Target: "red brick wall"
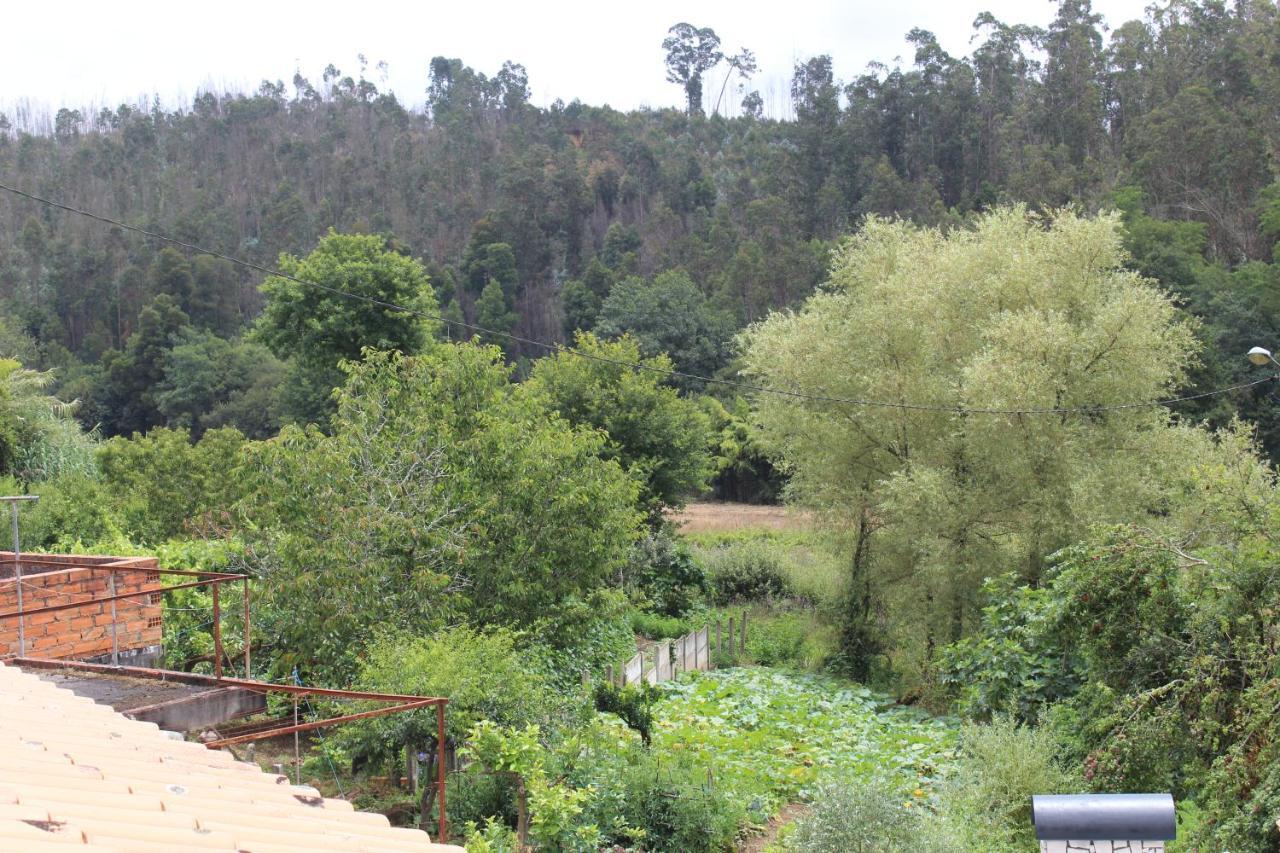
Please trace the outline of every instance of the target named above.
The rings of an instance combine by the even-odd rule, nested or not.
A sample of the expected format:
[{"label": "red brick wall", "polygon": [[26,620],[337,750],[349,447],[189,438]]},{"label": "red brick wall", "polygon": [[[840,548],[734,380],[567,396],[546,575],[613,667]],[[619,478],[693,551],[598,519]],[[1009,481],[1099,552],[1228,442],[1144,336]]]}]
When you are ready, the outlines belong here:
[{"label": "red brick wall", "polygon": [[[160,575],[132,569],[156,569],[159,563],[153,558],[85,557],[23,553],[23,612],[46,606],[76,602],[90,602],[74,608],[24,616],[27,657],[83,659],[108,655],[112,652],[111,602],[91,602],[94,598],[108,596],[111,572],[105,567],[114,565],[123,569],[114,573],[116,594],[146,591],[146,595],[116,601],[116,634],[120,652],[160,645],[162,636]],[[17,591],[12,570],[12,552],[0,552],[0,614],[17,612]],[[19,653],[18,619],[0,619],[0,655]]]}]

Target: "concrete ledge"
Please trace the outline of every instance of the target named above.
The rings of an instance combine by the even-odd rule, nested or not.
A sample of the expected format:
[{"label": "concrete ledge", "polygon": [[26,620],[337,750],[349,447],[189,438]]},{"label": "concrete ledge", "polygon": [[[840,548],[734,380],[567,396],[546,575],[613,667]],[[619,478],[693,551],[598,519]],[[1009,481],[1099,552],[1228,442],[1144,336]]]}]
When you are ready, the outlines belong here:
[{"label": "concrete ledge", "polygon": [[126,716],[138,720],[157,723],[160,728],[183,732],[213,727],[232,719],[266,711],[266,695],[238,687],[227,687],[203,692],[190,696],[132,709],[126,712]]}]

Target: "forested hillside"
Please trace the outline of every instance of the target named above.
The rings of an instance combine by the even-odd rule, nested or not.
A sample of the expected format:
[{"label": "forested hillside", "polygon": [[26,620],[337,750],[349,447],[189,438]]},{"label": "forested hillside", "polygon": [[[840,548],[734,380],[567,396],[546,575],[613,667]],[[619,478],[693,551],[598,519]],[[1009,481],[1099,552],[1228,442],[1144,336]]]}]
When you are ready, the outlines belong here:
[{"label": "forested hillside", "polygon": [[[1280,30],[1271,0],[1175,2],[1153,9],[1146,21],[1103,22],[1086,0],[1063,0],[1045,28],[1010,25],[979,15],[970,56],[950,56],[924,28],[910,31],[914,61],[901,67],[875,64],[854,81],[833,79],[831,56],[813,56],[794,68],[791,121],[765,117],[750,83],[750,53],[726,58],[705,31],[675,30],[666,56],[672,80],[682,81],[688,108],[630,112],[579,103],[534,107],[523,67],[509,62],[491,76],[441,56],[424,69],[425,109],[411,109],[372,82],[370,69],[327,69],[321,80],[265,81],[256,93],[203,93],[182,110],[159,103],[0,116],[0,176],[10,185],[274,268],[282,253],[304,256],[327,231],[380,233],[399,251],[424,261],[442,315],[536,340],[563,341],[576,329],[636,333],[647,356],[669,351],[678,369],[705,375],[730,368],[733,332],[778,307],[797,305],[823,279],[832,242],[872,213],[947,226],[1001,203],[1123,210],[1134,266],[1179,295],[1187,309],[1205,319],[1205,363],[1190,379],[1204,388],[1231,384],[1247,371],[1241,348],[1277,340],[1272,244],[1280,233],[1280,184],[1274,183],[1272,153],[1280,139]],[[0,200],[0,346],[32,367],[57,368],[60,396],[81,399],[80,419],[110,436],[165,424],[203,428],[233,423],[254,437],[272,434],[283,420],[307,418],[308,406],[274,402],[290,358],[249,333],[263,305],[258,274],[212,257],[182,252],[6,193]],[[1280,446],[1280,423],[1265,392],[1215,402],[1218,420],[1236,409],[1261,422],[1270,451]],[[512,360],[543,354],[537,348],[500,340]],[[729,91],[702,84],[732,74]]]}]

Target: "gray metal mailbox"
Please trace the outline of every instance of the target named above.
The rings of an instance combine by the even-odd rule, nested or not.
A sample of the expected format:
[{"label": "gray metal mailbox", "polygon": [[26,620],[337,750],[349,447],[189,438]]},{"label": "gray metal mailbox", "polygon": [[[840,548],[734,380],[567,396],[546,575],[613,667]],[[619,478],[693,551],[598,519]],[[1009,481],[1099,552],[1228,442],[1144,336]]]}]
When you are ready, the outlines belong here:
[{"label": "gray metal mailbox", "polygon": [[1166,841],[1176,838],[1176,814],[1174,800],[1170,794],[1097,794],[1093,795],[1037,795],[1032,797],[1032,818],[1042,853],[1163,853]]}]

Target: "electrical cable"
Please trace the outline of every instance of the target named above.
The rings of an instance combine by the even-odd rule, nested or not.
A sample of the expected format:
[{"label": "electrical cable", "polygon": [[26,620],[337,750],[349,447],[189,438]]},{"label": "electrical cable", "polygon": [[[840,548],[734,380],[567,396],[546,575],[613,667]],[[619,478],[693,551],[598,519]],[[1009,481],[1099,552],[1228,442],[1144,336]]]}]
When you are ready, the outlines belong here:
[{"label": "electrical cable", "polygon": [[995,408],[948,406],[821,395],[671,370],[582,351],[570,346],[544,342],[432,314],[367,295],[354,293],[321,283],[304,279],[252,262],[37,195],[0,183],[0,189],[26,199],[183,248],[191,252],[209,255],[270,276],[277,277],[338,296],[429,320],[553,352],[563,352],[586,359],[674,378],[689,380],[760,394],[768,394],[816,402],[860,407],[970,415],[1042,415],[1097,414],[1104,412],[1163,406],[1217,396],[1254,387],[1277,379],[1280,375],[1271,375],[1252,381],[1207,391],[1155,400],[1110,405],[1032,408]]}]

